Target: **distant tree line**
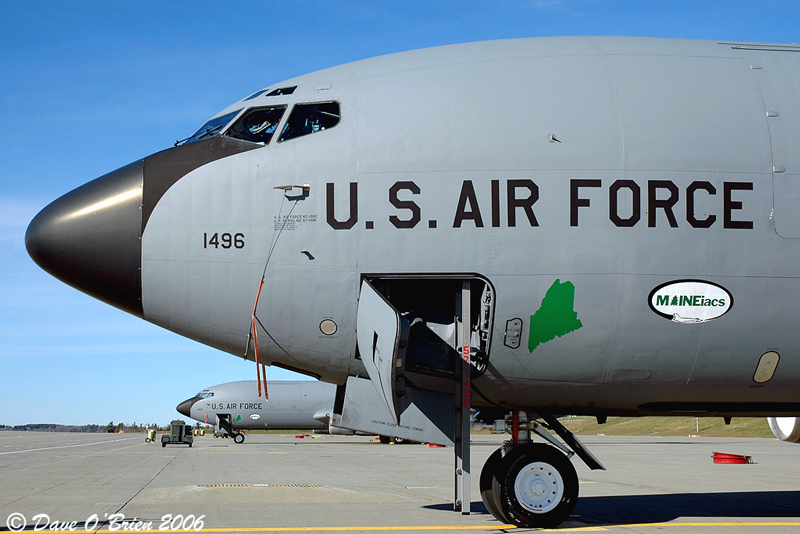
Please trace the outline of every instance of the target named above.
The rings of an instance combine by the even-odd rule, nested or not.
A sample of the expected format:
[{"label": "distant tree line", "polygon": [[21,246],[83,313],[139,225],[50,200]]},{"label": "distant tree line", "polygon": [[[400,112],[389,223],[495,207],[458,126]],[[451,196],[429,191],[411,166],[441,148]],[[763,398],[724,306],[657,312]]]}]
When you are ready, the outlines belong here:
[{"label": "distant tree line", "polygon": [[52,432],[100,433],[116,433],[123,432],[128,433],[145,432],[146,428],[163,429],[163,427],[155,423],[147,424],[139,424],[135,422],[131,425],[126,425],[122,423],[115,424],[112,420],[106,425],[89,424],[85,425],[68,425],[45,423],[14,425],[0,425],[0,430],[29,431]]}]

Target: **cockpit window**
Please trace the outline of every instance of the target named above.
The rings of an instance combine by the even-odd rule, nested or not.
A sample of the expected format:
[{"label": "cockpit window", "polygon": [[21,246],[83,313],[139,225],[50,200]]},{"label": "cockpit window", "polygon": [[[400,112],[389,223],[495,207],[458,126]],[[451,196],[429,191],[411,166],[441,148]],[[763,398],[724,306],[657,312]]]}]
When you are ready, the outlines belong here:
[{"label": "cockpit window", "polygon": [[[240,109],[218,117],[214,118],[210,120],[205,124],[191,136],[182,142],[184,144],[193,142],[216,135],[242,110]],[[176,145],[182,143],[177,141]]]},{"label": "cockpit window", "polygon": [[338,102],[323,102],[325,103],[299,104],[294,107],[278,140],[280,142],[299,137],[331,128],[338,124],[340,120],[340,106]]},{"label": "cockpit window", "polygon": [[[297,86],[293,86],[289,87],[278,88],[273,90],[266,95],[267,97],[287,95],[291,95],[296,90]],[[271,90],[268,88],[259,91],[251,95],[242,101],[247,101],[252,100]]]},{"label": "cockpit window", "polygon": [[266,95],[269,97],[273,96],[290,95],[294,92],[297,86],[288,87],[280,88],[274,90]]},{"label": "cockpit window", "polygon": [[254,99],[268,91],[270,90],[268,89],[263,89],[251,95],[243,100],[244,101],[248,101]]},{"label": "cockpit window", "polygon": [[256,108],[249,110],[243,114],[241,118],[229,128],[225,135],[231,137],[257,143],[268,144],[280,121],[286,109],[286,105],[263,108]]}]

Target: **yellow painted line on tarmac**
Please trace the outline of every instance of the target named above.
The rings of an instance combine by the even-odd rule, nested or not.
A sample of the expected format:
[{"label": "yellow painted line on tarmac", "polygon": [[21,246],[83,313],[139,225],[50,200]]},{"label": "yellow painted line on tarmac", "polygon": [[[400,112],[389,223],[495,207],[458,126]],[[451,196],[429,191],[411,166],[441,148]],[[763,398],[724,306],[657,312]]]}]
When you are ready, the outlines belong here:
[{"label": "yellow painted line on tarmac", "polygon": [[[497,524],[489,525],[459,525],[419,526],[345,526],[289,527],[250,527],[228,528],[202,528],[197,532],[215,532],[219,533],[234,532],[335,532],[358,531],[364,532],[418,531],[476,531],[480,530],[489,531],[503,531],[517,529],[515,525]],[[596,526],[570,526],[553,529],[542,529],[543,532],[594,532],[607,531],[615,529],[638,528],[691,527],[723,527],[727,528],[736,527],[800,527],[800,521],[767,521],[763,522],[682,522],[638,523]],[[76,534],[95,534],[99,532],[108,532],[108,525],[104,525],[100,529],[92,530],[80,530],[70,531]],[[125,532],[125,528],[120,528],[120,532]]]},{"label": "yellow painted line on tarmac", "polygon": [[[308,532],[333,531],[448,531],[457,530],[462,531],[473,530],[496,531],[500,530],[505,531],[519,528],[513,525],[495,524],[493,525],[451,525],[429,526],[372,526],[326,527],[322,526],[316,527],[263,527],[241,528],[218,528],[202,529],[202,532]],[[551,531],[564,532],[590,532],[607,531],[607,528],[596,526],[584,526],[586,527],[560,528]]]},{"label": "yellow painted line on tarmac", "polygon": [[[495,524],[493,525],[453,525],[431,526],[377,526],[361,527],[357,526],[341,527],[265,527],[243,528],[217,528],[203,529],[202,532],[280,532],[361,531],[416,531],[487,530],[492,531],[517,529],[515,525]],[[771,527],[800,526],[800,522],[666,522],[662,523],[645,523],[596,526],[585,526],[563,527],[556,529],[543,529],[539,531],[552,532],[597,532],[623,528],[634,528],[693,527]]]},{"label": "yellow painted line on tarmac", "polygon": [[[310,527],[251,527],[229,528],[202,528],[196,532],[318,532],[341,531],[409,531],[468,530],[507,530],[518,528],[512,525],[448,525],[446,526],[360,526],[337,527],[326,526]],[[107,524],[97,530],[80,530],[68,531],[74,534],[93,534],[110,531]],[[561,532],[569,532],[582,529],[557,529]],[[125,532],[133,530],[126,530],[119,524],[118,532]],[[158,532],[158,529],[154,528],[150,530],[142,530],[142,532]],[[194,532],[190,529],[185,531],[179,530],[174,532]],[[597,530],[606,530],[599,527]]]},{"label": "yellow painted line on tarmac", "polygon": [[800,527],[800,521],[794,521],[792,522],[676,522],[627,524],[614,525],[606,528],[632,528],[655,527],[659,528],[668,527],[747,527],[796,526]]},{"label": "yellow painted line on tarmac", "polygon": [[202,529],[202,532],[306,532],[333,531],[425,531],[448,530],[504,530],[518,528],[512,525],[449,525],[447,526],[378,526],[360,527],[356,526],[342,527],[276,527],[234,528],[220,528]]}]

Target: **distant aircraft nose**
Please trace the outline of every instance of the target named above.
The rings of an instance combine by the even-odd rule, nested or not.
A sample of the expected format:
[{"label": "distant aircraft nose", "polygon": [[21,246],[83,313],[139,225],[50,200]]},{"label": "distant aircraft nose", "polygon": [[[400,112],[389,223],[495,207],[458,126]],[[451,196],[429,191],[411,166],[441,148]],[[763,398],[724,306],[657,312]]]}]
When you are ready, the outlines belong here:
[{"label": "distant aircraft nose", "polygon": [[181,402],[176,408],[176,410],[183,415],[187,417],[191,417],[191,409],[194,404],[201,398],[199,397],[194,397]]},{"label": "distant aircraft nose", "polygon": [[46,207],[31,221],[25,236],[26,248],[32,259],[43,269],[60,280],[98,299],[142,318],[141,289],[141,254],[143,170],[144,160],[140,160],[92,181],[64,195]]}]

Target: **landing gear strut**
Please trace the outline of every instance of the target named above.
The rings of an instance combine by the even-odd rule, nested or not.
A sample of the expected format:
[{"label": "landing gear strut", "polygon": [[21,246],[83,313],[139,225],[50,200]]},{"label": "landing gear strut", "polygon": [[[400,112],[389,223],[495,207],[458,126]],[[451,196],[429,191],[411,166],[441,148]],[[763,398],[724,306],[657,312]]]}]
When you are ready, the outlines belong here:
[{"label": "landing gear strut", "polygon": [[[605,469],[574,435],[550,415],[542,417],[550,429],[554,430],[573,450],[564,445],[535,421],[526,421],[524,413],[513,412],[512,439],[488,458],[481,473],[479,485],[482,499],[486,507],[494,517],[501,521],[523,527],[553,528],[565,521],[575,508],[579,494],[577,473],[569,458],[576,453],[591,469]],[[530,442],[530,432],[535,432],[553,445]]]},{"label": "landing gear strut", "polygon": [[217,417],[218,421],[217,426],[219,427],[219,431],[215,433],[215,437],[220,437],[227,438],[232,437],[236,444],[242,444],[245,440],[245,436],[243,432],[234,430],[230,414],[218,414]]}]

